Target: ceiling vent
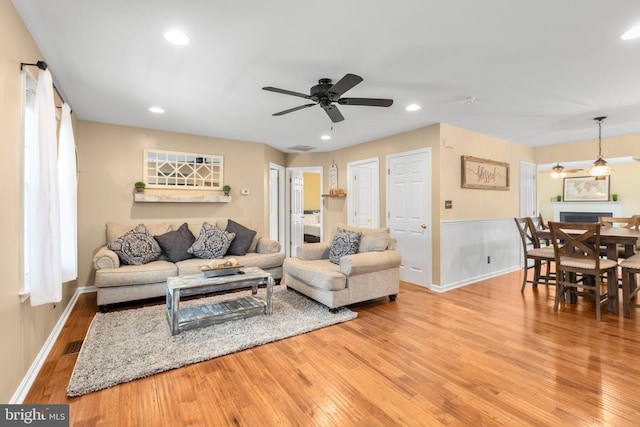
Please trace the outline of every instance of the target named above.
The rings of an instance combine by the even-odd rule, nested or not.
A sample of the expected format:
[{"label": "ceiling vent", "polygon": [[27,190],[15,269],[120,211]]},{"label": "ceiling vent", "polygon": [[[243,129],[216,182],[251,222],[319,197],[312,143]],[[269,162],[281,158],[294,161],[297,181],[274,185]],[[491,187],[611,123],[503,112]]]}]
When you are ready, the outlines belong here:
[{"label": "ceiling vent", "polygon": [[295,146],[286,148],[289,150],[306,152],[317,148],[315,147],[304,145],[299,145]]}]

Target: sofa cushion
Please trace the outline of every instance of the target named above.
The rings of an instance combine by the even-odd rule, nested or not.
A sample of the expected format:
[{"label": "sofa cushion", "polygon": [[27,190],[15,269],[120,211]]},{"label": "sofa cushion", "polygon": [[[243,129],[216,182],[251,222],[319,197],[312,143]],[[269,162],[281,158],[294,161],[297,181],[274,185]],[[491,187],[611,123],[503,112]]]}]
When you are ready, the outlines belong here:
[{"label": "sofa cushion", "polygon": [[235,237],[232,241],[227,252],[227,255],[231,255],[242,256],[246,254],[257,232],[246,227],[230,219],[227,221],[226,231],[235,234]]},{"label": "sofa cushion", "polygon": [[[271,269],[281,267],[285,258],[285,254],[281,253],[263,254],[249,253],[244,256],[225,256],[224,259],[233,258],[241,265],[244,267],[258,267],[264,269]],[[201,273],[200,267],[206,265],[206,261],[198,258],[191,259],[180,261],[175,264],[177,266],[179,275],[188,275]]]},{"label": "sofa cushion", "polygon": [[350,226],[340,223],[335,227],[342,228],[353,231],[358,231],[362,233],[358,250],[358,253],[364,253],[376,251],[383,251],[388,249],[389,241],[390,239],[389,228],[367,228]]},{"label": "sofa cushion", "polygon": [[176,276],[178,272],[176,265],[167,261],[159,260],[148,263],[144,265],[134,266],[125,265],[118,268],[110,268],[97,270],[94,285],[99,288],[104,287],[115,287],[165,282],[168,277]]},{"label": "sofa cushion", "polygon": [[138,224],[133,230],[129,231],[114,241],[108,244],[108,248],[116,253],[123,264],[132,265],[142,265],[158,259],[162,252],[158,243],[147,230],[144,224]]},{"label": "sofa cushion", "polygon": [[295,257],[284,259],[283,268],[287,274],[302,282],[318,288],[330,291],[336,291],[346,289],[347,277],[339,271],[339,266],[326,259],[320,260],[305,261]]},{"label": "sofa cushion", "polygon": [[222,258],[227,251],[232,241],[235,237],[235,234],[224,231],[204,221],[198,237],[187,251],[188,253],[192,254],[201,259],[207,259]]},{"label": "sofa cushion", "polygon": [[187,252],[196,239],[189,229],[187,223],[183,223],[177,230],[168,232],[155,237],[166,257],[169,262],[176,262],[187,259],[193,258],[193,254]]},{"label": "sofa cushion", "polygon": [[357,253],[362,233],[360,232],[347,230],[343,228],[337,228],[336,232],[333,237],[332,244],[329,253],[329,260],[335,264],[339,264],[340,260],[343,256]]}]

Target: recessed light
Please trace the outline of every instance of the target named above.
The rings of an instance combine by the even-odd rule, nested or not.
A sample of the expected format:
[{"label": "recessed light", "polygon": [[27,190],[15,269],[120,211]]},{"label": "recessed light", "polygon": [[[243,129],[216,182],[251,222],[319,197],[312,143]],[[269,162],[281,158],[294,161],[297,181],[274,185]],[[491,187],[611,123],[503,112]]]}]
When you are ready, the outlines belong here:
[{"label": "recessed light", "polygon": [[633,27],[622,35],[621,38],[624,40],[629,40],[633,39],[640,38],[640,24]]},{"label": "recessed light", "polygon": [[173,31],[169,31],[164,34],[165,39],[174,44],[179,45],[184,45],[188,44],[190,40],[189,39],[184,33],[178,30],[171,30]]},{"label": "recessed light", "polygon": [[150,107],[149,110],[151,112],[158,114],[164,113],[164,109],[160,107]]},{"label": "recessed light", "polygon": [[470,97],[463,99],[462,102],[465,105],[470,105],[474,103],[476,99],[475,97]]},{"label": "recessed light", "polygon": [[327,134],[325,134],[321,136],[321,139],[324,140],[330,140],[331,138],[331,136]]},{"label": "recessed light", "polygon": [[421,109],[421,106],[417,104],[411,104],[406,107],[406,111],[411,111],[409,112],[417,111]]}]

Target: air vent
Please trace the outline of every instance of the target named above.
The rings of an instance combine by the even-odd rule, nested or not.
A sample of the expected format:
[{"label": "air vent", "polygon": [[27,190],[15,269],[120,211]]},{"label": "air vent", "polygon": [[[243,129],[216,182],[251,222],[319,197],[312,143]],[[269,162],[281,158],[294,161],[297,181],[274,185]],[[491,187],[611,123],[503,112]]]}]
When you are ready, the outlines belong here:
[{"label": "air vent", "polygon": [[316,147],[309,146],[303,145],[298,145],[296,146],[295,146],[287,148],[288,150],[299,151],[305,152],[308,151],[316,149]]},{"label": "air vent", "polygon": [[83,343],[83,339],[79,341],[75,341],[69,342],[66,348],[63,353],[63,355],[67,355],[79,353]]}]

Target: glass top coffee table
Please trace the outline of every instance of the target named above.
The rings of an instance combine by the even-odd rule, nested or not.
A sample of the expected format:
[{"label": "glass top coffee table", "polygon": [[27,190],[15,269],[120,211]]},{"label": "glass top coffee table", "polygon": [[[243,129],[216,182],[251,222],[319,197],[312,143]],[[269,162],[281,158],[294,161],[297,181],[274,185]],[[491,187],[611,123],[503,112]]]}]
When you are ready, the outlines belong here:
[{"label": "glass top coffee table", "polygon": [[[240,269],[237,274],[213,277],[207,277],[204,273],[193,275],[176,276],[167,279],[167,290],[166,297],[167,319],[173,336],[186,330],[253,316],[261,314],[270,315],[272,311],[272,294],[274,283],[272,275],[256,267],[249,267]],[[180,309],[180,299],[186,296],[241,289],[249,288],[253,291],[251,295],[211,304],[196,305]],[[257,297],[257,290],[259,285],[266,285],[266,301]]]}]

